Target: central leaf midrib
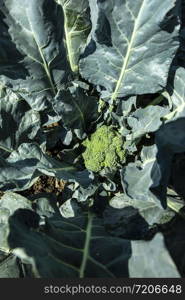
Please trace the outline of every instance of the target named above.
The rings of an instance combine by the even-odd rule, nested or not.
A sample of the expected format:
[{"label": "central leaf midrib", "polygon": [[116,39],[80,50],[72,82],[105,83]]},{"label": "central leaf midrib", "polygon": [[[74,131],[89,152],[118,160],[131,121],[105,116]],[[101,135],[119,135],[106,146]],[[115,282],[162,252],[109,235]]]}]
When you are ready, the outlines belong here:
[{"label": "central leaf midrib", "polygon": [[64,15],[64,27],[66,42],[67,49],[69,62],[71,69],[73,72],[77,72],[78,71],[78,67],[74,62],[74,57],[72,49],[72,45],[71,36],[70,32],[68,32],[67,23],[67,17],[66,13],[65,6],[63,7]]},{"label": "central leaf midrib", "polygon": [[82,110],[81,110],[79,105],[77,103],[73,98],[72,96],[71,100],[72,98],[72,101],[76,107],[79,112],[79,114],[80,114],[83,125],[85,126],[85,122],[84,117]]},{"label": "central leaf midrib", "polygon": [[116,86],[111,98],[112,101],[116,100],[116,99],[118,96],[119,91],[120,87],[121,84],[124,79],[126,70],[127,68],[130,56],[132,47],[134,42],[136,33],[137,31],[138,23],[140,19],[140,17],[142,13],[145,1],[146,0],[143,0],[142,4],[139,11],[137,18],[134,25],[133,31],[131,36],[130,41],[128,46],[126,55],[123,60],[123,64],[118,81],[117,82]]},{"label": "central leaf midrib", "polygon": [[0,149],[1,149],[7,152],[12,153],[13,151],[13,149],[7,147],[2,145],[1,143],[0,145]]},{"label": "central leaf midrib", "polygon": [[82,261],[80,268],[80,270],[79,277],[83,279],[85,274],[84,274],[87,262],[89,255],[89,249],[91,237],[92,225],[93,217],[89,212],[88,217],[88,223],[86,233],[85,244],[83,256]]}]

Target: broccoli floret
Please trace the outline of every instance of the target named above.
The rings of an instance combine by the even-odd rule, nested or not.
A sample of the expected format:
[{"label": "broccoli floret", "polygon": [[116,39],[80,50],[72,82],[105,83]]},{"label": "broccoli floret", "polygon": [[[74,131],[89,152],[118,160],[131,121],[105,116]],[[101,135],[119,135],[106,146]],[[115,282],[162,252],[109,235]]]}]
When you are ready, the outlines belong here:
[{"label": "broccoli floret", "polygon": [[123,140],[120,134],[113,129],[113,127],[104,125],[99,128],[91,136],[89,140],[88,138],[82,143],[86,148],[85,152],[82,154],[86,168],[92,171],[97,172],[101,171],[103,168],[107,168],[114,169],[118,166],[119,163],[124,161],[125,157],[125,152],[123,148]]}]

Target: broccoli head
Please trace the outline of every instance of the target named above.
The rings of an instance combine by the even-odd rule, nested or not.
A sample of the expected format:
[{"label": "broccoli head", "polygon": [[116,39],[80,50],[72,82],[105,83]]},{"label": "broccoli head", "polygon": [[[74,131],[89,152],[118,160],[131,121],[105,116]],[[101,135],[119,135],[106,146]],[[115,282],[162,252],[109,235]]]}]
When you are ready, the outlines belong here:
[{"label": "broccoli head", "polygon": [[111,169],[115,169],[119,163],[124,161],[125,157],[125,152],[123,148],[123,140],[121,135],[110,126],[103,125],[99,128],[91,135],[90,139],[87,138],[82,144],[87,148],[82,155],[83,157],[86,168],[92,171],[97,172],[107,167]]}]

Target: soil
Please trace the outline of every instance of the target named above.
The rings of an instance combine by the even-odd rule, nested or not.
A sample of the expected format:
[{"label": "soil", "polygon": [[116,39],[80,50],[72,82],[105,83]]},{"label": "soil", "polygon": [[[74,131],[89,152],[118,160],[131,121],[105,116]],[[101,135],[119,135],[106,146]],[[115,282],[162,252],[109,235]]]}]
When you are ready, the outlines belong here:
[{"label": "soil", "polygon": [[43,175],[38,178],[38,179],[30,188],[22,192],[18,192],[24,196],[29,196],[35,194],[44,193],[53,193],[57,195],[58,196],[63,190],[66,182],[62,180],[58,180],[57,178],[44,175]]},{"label": "soil", "polygon": [[[38,178],[38,179],[30,188],[24,191],[19,191],[18,193],[26,197],[37,194],[42,193],[52,193],[56,194],[56,196],[60,195],[60,194],[63,190],[65,186],[66,182],[62,180],[58,180],[57,178],[44,175],[43,175]],[[3,196],[4,192],[0,191],[0,198]]]}]

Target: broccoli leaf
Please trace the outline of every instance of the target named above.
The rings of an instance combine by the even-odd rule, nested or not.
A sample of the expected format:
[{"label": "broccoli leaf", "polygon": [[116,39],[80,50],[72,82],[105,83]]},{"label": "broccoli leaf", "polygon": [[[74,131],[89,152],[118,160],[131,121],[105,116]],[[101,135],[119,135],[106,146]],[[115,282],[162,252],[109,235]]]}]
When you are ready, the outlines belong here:
[{"label": "broccoli leaf", "polygon": [[[178,272],[168,252],[165,248],[161,234],[156,235],[151,241],[131,241],[118,237],[112,236],[105,230],[102,218],[96,216],[91,212],[85,212],[81,211],[73,217],[65,218],[57,214],[50,218],[46,218],[41,227],[39,224],[41,219],[33,210],[29,208],[19,209],[19,204],[13,209],[9,207],[13,202],[7,199],[10,197],[19,202],[25,201],[25,208],[27,202],[26,198],[18,196],[13,193],[8,193],[5,197],[7,201],[0,202],[1,208],[6,208],[9,213],[8,219],[4,220],[8,235],[5,236],[8,244],[13,254],[26,263],[32,265],[32,271],[35,277],[52,278],[63,278],[88,277],[92,278],[97,277],[110,278],[129,277],[141,277],[142,274],[146,277],[168,277],[171,273],[175,277],[179,277]],[[141,263],[144,267],[141,273]],[[148,264],[148,257],[150,257],[150,264]],[[20,206],[24,207],[23,202]],[[157,264],[157,270],[154,269]]]},{"label": "broccoli leaf", "polygon": [[[29,210],[19,209],[9,219],[9,225],[10,231],[8,239],[9,245],[13,249],[13,253],[23,260],[27,263],[31,263],[36,277],[53,278],[73,278],[78,277],[82,278],[87,277],[108,277],[112,278],[119,277],[128,277],[128,271],[127,266],[130,255],[130,241],[114,238],[108,235],[104,229],[101,219],[89,213],[83,213],[79,216],[67,219],[60,216],[52,219],[47,219],[44,227],[41,231],[36,224],[36,215]],[[30,223],[28,224],[27,220],[30,215]],[[122,263],[122,268],[119,267]]]},{"label": "broccoli leaf", "polygon": [[[36,0],[28,1],[6,0],[0,5],[0,9],[6,17],[1,16],[1,22],[3,22],[8,26],[9,30],[4,25],[2,34],[3,38],[2,48],[1,46],[0,54],[3,58],[0,63],[0,79],[3,84],[11,88],[16,92],[23,96],[33,108],[39,111],[50,107],[50,102],[52,98],[56,94],[59,87],[66,82],[68,71],[68,67],[66,59],[66,53],[63,41],[64,32],[63,28],[64,18],[61,7],[51,0]],[[5,51],[9,46],[12,51]]]},{"label": "broccoli leaf", "polygon": [[80,71],[82,76],[90,82],[96,85],[101,86],[106,90],[106,97],[112,101],[118,98],[137,94],[154,93],[161,90],[166,86],[169,68],[179,44],[177,38],[179,29],[178,20],[178,9],[180,2],[168,0],[164,2],[160,0],[154,1],[147,0],[113,1],[106,0],[102,1],[96,0],[91,0],[91,10],[96,10],[91,19],[93,26],[90,43],[85,52],[83,57],[80,61]]}]

